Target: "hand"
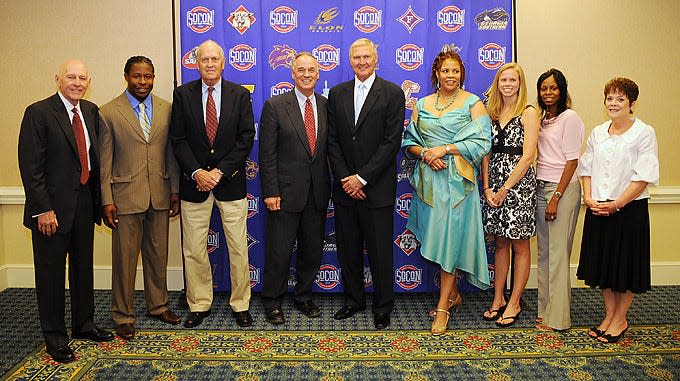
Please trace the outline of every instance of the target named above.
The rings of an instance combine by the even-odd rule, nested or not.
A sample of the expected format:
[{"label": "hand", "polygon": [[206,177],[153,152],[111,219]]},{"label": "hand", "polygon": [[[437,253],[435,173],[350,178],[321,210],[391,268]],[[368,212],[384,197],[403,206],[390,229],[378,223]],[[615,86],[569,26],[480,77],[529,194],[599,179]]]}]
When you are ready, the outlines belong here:
[{"label": "hand", "polygon": [[447,167],[446,163],[440,158],[438,158],[430,161],[428,165],[433,169],[431,170],[438,171],[444,169],[448,168]]},{"label": "hand", "polygon": [[59,225],[57,219],[55,212],[51,210],[37,216],[38,230],[45,235],[50,236],[55,233]]},{"label": "hand", "polygon": [[494,208],[501,206],[496,203],[494,196],[495,194],[492,189],[488,188],[487,187],[484,191],[484,198],[488,205]]},{"label": "hand", "polygon": [[341,179],[342,186],[344,191],[351,197],[355,199],[362,200],[366,198],[365,192],[363,190],[364,185],[361,182],[356,175],[351,175]]},{"label": "hand", "polygon": [[589,207],[594,215],[601,216],[609,216],[619,211],[618,206],[615,201],[610,201],[600,202],[594,201],[593,207]]},{"label": "hand", "polygon": [[180,204],[181,206],[179,195],[176,193],[172,193],[170,199],[170,208],[169,217],[173,217],[179,214],[180,212]]},{"label": "hand", "polygon": [[273,197],[268,197],[264,199],[265,206],[266,206],[268,210],[272,211],[276,211],[281,209],[280,208],[281,197],[277,196]]},{"label": "hand", "polygon": [[493,197],[494,201],[499,208],[504,202],[507,196],[508,191],[506,187],[502,186],[498,191],[494,193]]},{"label": "hand", "polygon": [[[194,176],[194,180],[196,181],[198,190],[203,192],[207,192],[212,190],[217,184],[219,180],[215,180],[212,174],[212,170],[210,172],[200,169]],[[219,171],[218,174],[219,176]]]},{"label": "hand", "polygon": [[555,197],[552,197],[549,201],[545,211],[545,221],[550,222],[556,219],[557,215],[557,211],[558,207],[559,199]]},{"label": "hand", "polygon": [[442,157],[446,155],[446,150],[444,146],[439,146],[427,150],[425,154],[422,158],[423,161],[427,164],[431,166],[432,162],[442,158]]},{"label": "hand", "polygon": [[118,222],[117,211],[117,207],[113,204],[109,204],[103,206],[104,221],[105,225],[112,229],[116,229]]}]

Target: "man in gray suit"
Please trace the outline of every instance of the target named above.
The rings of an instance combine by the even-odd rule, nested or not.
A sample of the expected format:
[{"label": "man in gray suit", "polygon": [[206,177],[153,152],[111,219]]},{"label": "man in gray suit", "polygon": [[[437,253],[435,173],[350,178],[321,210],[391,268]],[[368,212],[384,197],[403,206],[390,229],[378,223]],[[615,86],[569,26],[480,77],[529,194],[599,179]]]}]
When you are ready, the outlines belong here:
[{"label": "man in gray suit", "polygon": [[101,162],[100,173],[104,221],[112,230],[112,317],[116,324],[116,333],[126,341],[134,338],[135,309],[134,304],[135,277],[138,257],[140,250],[142,254],[145,296],[148,314],[170,324],[179,324],[180,318],[168,308],[166,273],[167,263],[169,218],[180,213],[178,167],[168,140],[171,106],[169,102],[151,94],[155,75],[153,65],[149,57],[133,56],[125,63],[124,76],[128,86],[122,94],[100,108],[100,146]]},{"label": "man in gray suit", "polygon": [[289,268],[294,241],[297,237],[296,283],[294,297],[294,307],[310,318],[318,317],[321,310],[312,302],[312,287],[319,269],[322,253],[327,204],[330,196],[329,175],[326,151],[327,132],[326,99],[313,91],[319,76],[319,65],[315,58],[305,51],[296,55],[292,67],[292,76],[295,82],[295,90],[270,98],[263,108],[260,126],[259,162],[263,195],[268,214],[265,237],[265,252],[264,285],[262,296],[267,321],[272,324],[283,324],[285,320],[281,307],[282,300],[288,288]]}]

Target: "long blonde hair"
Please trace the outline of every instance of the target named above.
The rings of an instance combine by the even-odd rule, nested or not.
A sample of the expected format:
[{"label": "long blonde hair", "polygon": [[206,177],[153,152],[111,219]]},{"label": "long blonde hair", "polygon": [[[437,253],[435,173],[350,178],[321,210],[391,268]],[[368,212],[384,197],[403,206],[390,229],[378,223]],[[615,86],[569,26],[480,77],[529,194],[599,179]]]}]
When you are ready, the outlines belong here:
[{"label": "long blonde hair", "polygon": [[486,98],[485,104],[489,115],[492,120],[499,120],[501,112],[503,108],[503,98],[498,87],[498,83],[501,73],[507,70],[512,69],[516,70],[519,75],[519,88],[517,100],[511,118],[521,115],[525,109],[527,104],[527,92],[524,72],[521,66],[517,63],[506,63],[498,69],[493,81],[489,88],[484,94]]}]

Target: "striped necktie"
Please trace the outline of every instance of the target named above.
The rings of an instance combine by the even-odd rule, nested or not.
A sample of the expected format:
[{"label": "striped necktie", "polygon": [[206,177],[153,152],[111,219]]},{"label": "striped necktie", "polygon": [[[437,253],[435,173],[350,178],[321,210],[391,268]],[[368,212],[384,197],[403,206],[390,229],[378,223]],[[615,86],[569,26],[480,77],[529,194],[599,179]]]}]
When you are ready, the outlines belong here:
[{"label": "striped necktie", "polygon": [[144,103],[139,103],[139,122],[147,142],[149,141],[149,139],[151,131],[151,126],[148,117],[146,113],[146,108]]}]

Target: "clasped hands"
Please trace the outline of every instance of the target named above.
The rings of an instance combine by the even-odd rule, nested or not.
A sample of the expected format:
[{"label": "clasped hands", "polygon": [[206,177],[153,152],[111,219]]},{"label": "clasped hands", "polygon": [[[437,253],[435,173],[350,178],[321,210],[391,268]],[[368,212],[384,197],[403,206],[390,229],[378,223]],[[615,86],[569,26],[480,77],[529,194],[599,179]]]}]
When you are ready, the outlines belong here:
[{"label": "clasped hands", "polygon": [[496,208],[500,207],[503,203],[507,196],[507,188],[503,185],[497,192],[493,192],[492,188],[486,188],[484,191],[484,196],[486,201],[491,207]]},{"label": "clasped hands", "polygon": [[208,171],[201,169],[195,173],[194,178],[197,184],[197,189],[202,192],[207,192],[212,190],[218,184],[222,177],[222,175],[216,167]]},{"label": "clasped hands", "polygon": [[594,200],[591,198],[586,198],[585,201],[586,206],[590,209],[593,215],[600,216],[609,216],[619,211],[619,208],[616,201],[605,201],[601,202]]},{"label": "clasped hands", "polygon": [[432,170],[437,171],[447,168],[445,161],[441,159],[447,154],[445,146],[439,146],[434,148],[426,149],[424,147],[422,152],[421,150],[421,154],[424,153],[421,158],[423,162],[432,168]]},{"label": "clasped hands", "polygon": [[341,179],[341,183],[344,191],[351,197],[357,200],[365,200],[366,196],[365,192],[363,190],[364,185],[359,179],[356,174],[355,175],[351,175]]}]

